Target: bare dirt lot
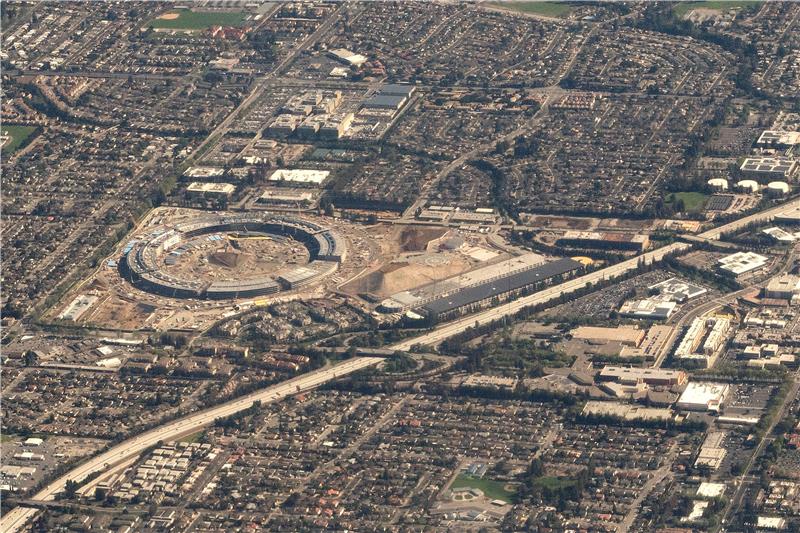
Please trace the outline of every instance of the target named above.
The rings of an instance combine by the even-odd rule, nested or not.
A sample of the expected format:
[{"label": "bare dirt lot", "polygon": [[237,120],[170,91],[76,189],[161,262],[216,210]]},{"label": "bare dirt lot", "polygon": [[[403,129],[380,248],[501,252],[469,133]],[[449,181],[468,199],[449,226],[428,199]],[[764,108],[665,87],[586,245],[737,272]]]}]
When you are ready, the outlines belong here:
[{"label": "bare dirt lot", "polygon": [[425,251],[428,244],[431,240],[438,239],[448,231],[443,228],[429,228],[403,227],[399,234],[398,239],[400,251],[405,252]]},{"label": "bare dirt lot", "polygon": [[141,302],[134,302],[123,299],[115,295],[111,295],[97,307],[89,318],[87,322],[103,327],[111,327],[126,330],[134,330],[142,326],[145,320],[157,309],[155,306]]},{"label": "bare dirt lot", "polygon": [[410,289],[459,274],[469,269],[471,265],[465,258],[459,257],[454,254],[448,254],[439,260],[426,263],[424,261],[400,262],[389,263],[348,284],[344,289],[355,294],[362,293],[371,293],[383,297],[387,297],[394,293]]}]

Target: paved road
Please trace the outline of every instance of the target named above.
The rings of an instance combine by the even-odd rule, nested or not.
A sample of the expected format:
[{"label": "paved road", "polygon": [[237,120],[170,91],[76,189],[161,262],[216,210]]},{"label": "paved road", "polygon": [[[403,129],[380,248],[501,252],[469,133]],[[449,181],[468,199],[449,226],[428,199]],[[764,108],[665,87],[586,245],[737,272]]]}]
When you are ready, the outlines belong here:
[{"label": "paved road", "polygon": [[342,3],[333,14],[299,45],[295,48],[266,76],[257,80],[249,96],[244,99],[237,108],[230,113],[206,138],[192,153],[196,154],[201,152],[209,143],[214,142],[224,134],[235,120],[237,120],[242,112],[258,100],[267,86],[278,78],[299,54],[311,47],[322,35],[327,32],[338,19],[345,3]]},{"label": "paved road", "polygon": [[748,479],[762,454],[768,442],[772,440],[771,434],[776,424],[786,417],[788,410],[797,394],[800,389],[800,371],[796,371],[791,377],[793,382],[782,404],[766,429],[763,436],[756,449],[750,458],[740,477],[736,481],[736,488],[733,495],[728,502],[725,508],[718,526],[712,530],[716,533],[724,530],[731,513],[735,516],[736,512],[741,505],[746,486],[749,484]]},{"label": "paved road", "polygon": [[716,240],[720,238],[721,234],[736,230],[754,222],[762,222],[771,220],[775,215],[794,208],[800,207],[800,198],[795,199],[780,205],[748,216],[744,217],[697,235],[697,237],[704,239]]},{"label": "paved road", "polygon": [[[324,383],[336,378],[379,363],[383,358],[357,357],[334,366],[311,372],[209,409],[188,416],[166,424],[125,441],[78,466],[45,487],[33,496],[33,500],[52,501],[57,494],[64,490],[67,480],[82,481],[92,474],[104,473],[129,460],[160,441],[168,441],[197,431],[213,423],[215,419],[229,416],[242,411],[252,406],[254,402],[271,403],[295,394],[315,388]],[[17,507],[0,518],[0,533],[8,533],[19,531],[38,511],[33,508]]]},{"label": "paved road", "polygon": [[[595,283],[617,277],[636,269],[642,260],[647,264],[660,260],[667,254],[686,251],[693,246],[688,243],[674,243],[669,245],[640,255],[622,262],[565,282],[494,308],[466,316],[440,326],[429,332],[417,337],[404,340],[388,347],[397,350],[407,350],[415,344],[426,345],[435,345],[477,324],[482,324],[512,315],[524,307],[550,302],[565,294],[570,294],[584,287],[588,283]],[[800,198],[739,219],[697,235],[704,239],[719,239],[721,234],[741,228],[751,223],[771,220],[775,215],[800,206]]]},{"label": "paved road", "polygon": [[593,284],[619,276],[638,268],[641,260],[646,264],[661,260],[667,254],[688,250],[692,246],[685,243],[675,243],[655,250],[548,288],[541,291],[485,311],[469,315],[449,323],[441,325],[433,330],[418,337],[408,339],[387,347],[396,350],[408,350],[414,344],[435,345],[477,324],[484,324],[513,314],[525,307],[549,302],[558,298],[564,294],[569,294],[583,288],[589,283]]}]

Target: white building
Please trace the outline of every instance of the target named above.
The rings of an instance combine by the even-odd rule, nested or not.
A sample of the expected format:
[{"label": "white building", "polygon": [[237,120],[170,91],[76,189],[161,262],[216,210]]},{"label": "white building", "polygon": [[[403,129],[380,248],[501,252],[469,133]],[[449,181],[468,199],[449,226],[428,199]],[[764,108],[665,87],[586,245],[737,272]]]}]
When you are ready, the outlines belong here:
[{"label": "white building", "polygon": [[357,67],[361,66],[369,59],[361,54],[357,54],[343,48],[329,50],[328,55],[334,59],[348,65]]},{"label": "white building", "polygon": [[764,293],[766,298],[772,298],[776,299],[789,300],[796,304],[800,299],[800,276],[788,274],[774,278],[768,282]]},{"label": "white building", "polygon": [[730,321],[725,318],[705,318],[699,317],[694,319],[675,352],[675,357],[685,362],[692,362],[706,368],[713,366],[719,351],[724,345],[727,335],[730,330]]},{"label": "white building", "polygon": [[193,197],[207,197],[218,198],[223,197],[228,198],[234,193],[236,189],[235,185],[228,183],[198,182],[192,182],[187,188],[187,193]]},{"label": "white building", "polygon": [[751,252],[738,252],[725,257],[719,260],[718,268],[728,275],[739,276],[762,268],[768,263],[768,257]]},{"label": "white building", "polygon": [[622,316],[655,320],[661,320],[669,318],[674,311],[677,305],[675,302],[667,301],[659,301],[651,299],[645,299],[643,300],[634,300],[625,302],[620,308],[619,313]]},{"label": "white building", "polygon": [[788,180],[794,173],[797,168],[796,162],[789,158],[781,157],[750,157],[745,159],[739,170],[746,176],[758,180],[767,181],[775,179],[782,180]]},{"label": "white building", "polygon": [[718,412],[726,399],[730,391],[730,384],[699,382],[690,382],[679,398],[676,406],[680,409],[691,411],[709,411]]},{"label": "white building", "polygon": [[786,231],[781,228],[777,227],[765,228],[762,232],[770,237],[774,240],[780,243],[788,244],[794,242],[800,238],[800,232],[791,233]]},{"label": "white building", "polygon": [[785,149],[796,145],[800,145],[800,132],[776,130],[764,130],[755,144],[760,147],[769,148]]},{"label": "white building", "polygon": [[276,183],[286,183],[296,185],[321,185],[328,177],[331,171],[323,170],[299,169],[278,169],[269,177],[269,181]]}]

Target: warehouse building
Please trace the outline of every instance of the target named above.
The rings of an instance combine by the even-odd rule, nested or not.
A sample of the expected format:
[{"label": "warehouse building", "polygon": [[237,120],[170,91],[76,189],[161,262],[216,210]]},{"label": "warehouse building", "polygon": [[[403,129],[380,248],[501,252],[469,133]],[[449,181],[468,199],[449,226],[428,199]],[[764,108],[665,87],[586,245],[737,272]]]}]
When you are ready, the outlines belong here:
[{"label": "warehouse building", "polygon": [[456,293],[470,287],[477,286],[490,281],[497,280],[535,268],[547,262],[543,256],[533,253],[527,253],[455,276],[424,285],[416,288],[395,293],[381,303],[378,309],[384,312],[398,312],[409,309],[418,308],[431,301],[444,298],[448,295]]},{"label": "warehouse building", "polygon": [[762,268],[767,264],[768,258],[762,255],[751,252],[738,252],[719,259],[718,267],[724,274],[736,277],[739,277]]},{"label": "warehouse building", "polygon": [[355,53],[343,48],[329,50],[327,54],[329,57],[349,66],[358,68],[367,62],[368,58],[360,54]]},{"label": "warehouse building", "polygon": [[745,176],[759,181],[782,180],[789,180],[795,172],[797,168],[796,162],[789,158],[779,157],[750,157],[745,159],[740,168],[741,173]]},{"label": "warehouse building", "polygon": [[635,368],[615,366],[605,366],[600,372],[597,377],[598,381],[612,381],[625,384],[643,383],[653,386],[679,386],[685,384],[688,378],[686,373],[681,370],[673,370],[649,368]]},{"label": "warehouse building", "polygon": [[781,228],[777,227],[765,228],[762,232],[771,238],[775,241],[779,243],[785,244],[789,244],[794,242],[800,238],[800,232],[790,233]]},{"label": "warehouse building", "polygon": [[800,224],[800,206],[795,206],[779,213],[775,215],[774,220],[775,223],[778,223],[790,225],[796,225]]},{"label": "warehouse building", "polygon": [[800,132],[772,130],[764,130],[755,145],[762,148],[772,148],[781,150],[791,148],[796,145],[800,145]]},{"label": "warehouse building", "polygon": [[730,384],[701,382],[690,382],[679,398],[676,406],[680,409],[691,411],[704,411],[719,412],[731,389]]},{"label": "warehouse building", "polygon": [[774,299],[787,300],[794,304],[800,302],[800,276],[788,274],[771,279],[768,283],[764,291],[765,298]]},{"label": "warehouse building", "polygon": [[414,86],[401,84],[386,84],[380,88],[378,92],[364,101],[361,107],[369,109],[384,109],[399,110],[410,98],[416,89]]},{"label": "warehouse building", "polygon": [[662,301],[651,299],[644,299],[642,300],[634,300],[626,301],[620,308],[619,315],[625,317],[638,318],[652,320],[663,320],[669,318],[676,308],[677,304],[671,301]]},{"label": "warehouse building", "polygon": [[278,169],[273,172],[268,180],[274,184],[281,184],[311,186],[319,186],[330,176],[330,171],[324,170],[298,169]]},{"label": "warehouse building", "polygon": [[193,198],[228,198],[234,193],[236,189],[235,185],[228,183],[193,182],[186,188],[187,195]]},{"label": "warehouse building", "polygon": [[310,207],[315,201],[315,196],[313,192],[306,190],[298,190],[290,189],[276,188],[274,189],[266,189],[259,197],[257,201],[259,204],[270,205],[279,205],[301,207]]},{"label": "warehouse building", "polygon": [[578,271],[582,268],[582,264],[571,259],[563,258],[558,260],[527,270],[484,282],[475,286],[469,287],[430,302],[419,308],[419,313],[434,320],[442,320],[490,306],[493,300],[503,298],[535,287],[540,284],[550,282],[559,277]]},{"label": "warehouse building", "polygon": [[644,330],[628,326],[622,326],[614,328],[585,326],[581,326],[570,332],[573,338],[597,343],[616,342],[626,346],[639,347],[647,334]]}]

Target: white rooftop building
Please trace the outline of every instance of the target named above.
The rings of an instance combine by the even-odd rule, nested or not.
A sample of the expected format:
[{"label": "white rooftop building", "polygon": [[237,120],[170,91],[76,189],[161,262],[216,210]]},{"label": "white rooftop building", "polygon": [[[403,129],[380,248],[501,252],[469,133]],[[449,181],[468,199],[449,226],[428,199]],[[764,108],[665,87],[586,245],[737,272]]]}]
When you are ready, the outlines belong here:
[{"label": "white rooftop building", "polygon": [[770,237],[777,242],[786,244],[794,242],[800,239],[800,232],[791,233],[781,228],[777,227],[773,227],[762,230],[762,232]]},{"label": "white rooftop building", "polygon": [[187,193],[194,196],[204,196],[206,195],[214,197],[228,197],[234,193],[236,189],[235,185],[228,183],[202,182],[192,182],[187,188]]},{"label": "white rooftop building", "polygon": [[367,62],[368,58],[360,54],[355,53],[343,48],[331,49],[328,53],[330,57],[348,65],[359,67]]},{"label": "white rooftop building", "polygon": [[655,320],[662,320],[670,317],[677,305],[674,301],[660,301],[652,299],[645,299],[643,300],[634,300],[625,302],[619,310],[619,315],[637,318],[641,318]]},{"label": "white rooftop building", "polygon": [[708,292],[707,288],[697,285],[695,285],[675,277],[648,287],[648,289],[658,291],[659,295],[671,301],[680,302],[697,297]]},{"label": "white rooftop building", "polygon": [[796,301],[800,299],[800,276],[788,274],[771,279],[768,283],[765,289],[765,298],[771,298]]},{"label": "white rooftop building", "polygon": [[769,259],[765,256],[751,252],[738,252],[719,259],[719,269],[726,273],[738,276],[764,267]]},{"label": "white rooftop building", "polygon": [[718,412],[726,399],[730,391],[730,384],[699,382],[690,382],[679,398],[676,406],[680,409],[692,411],[711,411]]},{"label": "white rooftop building", "polygon": [[323,170],[299,169],[278,169],[269,177],[269,181],[274,182],[286,182],[294,184],[321,185],[328,177],[331,171]]},{"label": "white rooftop building", "polygon": [[796,145],[800,145],[800,132],[776,130],[766,130],[763,131],[756,144],[761,147],[776,148],[788,148]]}]

